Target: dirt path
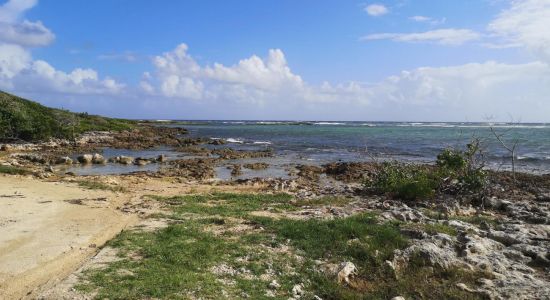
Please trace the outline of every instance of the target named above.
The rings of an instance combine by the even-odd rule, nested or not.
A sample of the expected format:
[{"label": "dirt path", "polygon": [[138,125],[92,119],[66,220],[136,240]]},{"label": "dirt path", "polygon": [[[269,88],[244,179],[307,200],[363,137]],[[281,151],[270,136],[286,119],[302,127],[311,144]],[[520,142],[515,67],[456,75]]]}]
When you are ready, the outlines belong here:
[{"label": "dirt path", "polygon": [[9,299],[32,298],[38,287],[53,285],[79,267],[84,260],[97,252],[97,248],[113,237],[123,229],[137,221],[137,216],[123,214],[115,209],[125,200],[120,196],[109,192],[85,190],[69,183],[45,182],[34,179],[6,176],[0,176],[0,299]]}]

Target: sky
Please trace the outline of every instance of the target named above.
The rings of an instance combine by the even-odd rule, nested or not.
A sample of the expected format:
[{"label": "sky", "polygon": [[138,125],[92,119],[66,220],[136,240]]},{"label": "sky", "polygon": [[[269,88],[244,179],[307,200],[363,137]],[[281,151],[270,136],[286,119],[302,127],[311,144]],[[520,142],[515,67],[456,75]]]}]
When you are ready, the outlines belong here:
[{"label": "sky", "polygon": [[187,1],[103,0],[86,1],[52,0],[0,0],[0,89],[58,108],[124,118],[171,119],[353,120],[364,121],[458,121],[550,122],[550,0],[431,0],[358,1],[266,0]]}]

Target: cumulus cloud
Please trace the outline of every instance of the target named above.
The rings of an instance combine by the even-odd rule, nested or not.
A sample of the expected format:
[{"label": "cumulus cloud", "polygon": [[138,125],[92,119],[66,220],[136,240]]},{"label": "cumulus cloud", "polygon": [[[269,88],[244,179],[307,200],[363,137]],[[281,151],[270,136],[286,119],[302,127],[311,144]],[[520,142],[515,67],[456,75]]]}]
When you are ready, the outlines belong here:
[{"label": "cumulus cloud", "polygon": [[398,42],[430,42],[442,45],[456,46],[461,45],[467,42],[477,40],[482,36],[478,33],[467,29],[454,29],[440,29],[417,33],[380,33],[367,35],[361,38],[362,41],[379,40],[390,40]]},{"label": "cumulus cloud", "polygon": [[263,100],[264,96],[277,92],[303,88],[303,82],[301,77],[292,73],[281,50],[277,49],[269,50],[268,56],[263,59],[255,55],[242,60],[232,66],[226,66],[217,63],[211,66],[200,66],[188,52],[188,45],[181,44],[173,50],[155,57],[153,63],[155,70],[155,80],[147,73],[140,86],[147,92],[156,92],[168,97],[177,97],[191,99],[220,98],[222,94],[231,95],[237,99],[255,102]]},{"label": "cumulus cloud", "polygon": [[42,92],[76,94],[118,94],[124,89],[124,85],[108,77],[100,78],[95,70],[86,68],[77,68],[69,72],[57,70],[47,62],[42,60],[34,60],[28,47],[38,47],[48,45],[55,39],[55,35],[39,21],[22,20],[23,14],[37,4],[37,0],[11,0],[0,6],[0,89],[22,92]]},{"label": "cumulus cloud", "polygon": [[381,4],[371,4],[365,7],[365,11],[371,16],[381,16],[387,14],[389,11],[389,9],[385,6]]},{"label": "cumulus cloud", "polygon": [[488,26],[488,31],[503,41],[497,45],[508,47],[514,46],[519,47],[525,47],[542,59],[550,62],[550,0],[513,0],[509,8],[500,13]]},{"label": "cumulus cloud", "polygon": [[78,68],[68,73],[56,69],[46,62],[42,60],[33,60],[29,51],[18,45],[8,44],[0,44],[0,89],[15,90],[19,92],[50,92],[80,94],[99,94],[103,93],[116,94],[122,91],[125,86],[108,77],[101,79],[95,70]]},{"label": "cumulus cloud", "polygon": [[45,46],[49,44],[55,39],[55,35],[39,21],[33,22],[26,20],[20,21],[22,14],[29,9],[36,5],[37,1],[33,0],[10,0],[0,7],[0,42],[32,47],[39,46]]},{"label": "cumulus cloud", "polygon": [[144,74],[141,84],[142,90],[153,95],[178,100],[182,103],[204,103],[203,110],[215,107],[236,108],[241,113],[269,106],[272,117],[284,118],[285,114],[296,113],[312,118],[379,119],[444,119],[463,120],[468,117],[478,120],[489,114],[507,118],[509,113],[526,120],[542,120],[545,115],[541,112],[550,110],[550,102],[544,98],[550,91],[550,66],[541,62],[522,64],[506,64],[494,62],[478,63],[439,68],[424,67],[402,72],[373,84],[354,82],[336,84],[325,82],[319,85],[311,85],[290,70],[282,50],[272,49],[264,59],[254,55],[230,66],[218,64],[202,66],[189,54],[187,45],[182,44],[175,49],[153,58],[154,72]]}]

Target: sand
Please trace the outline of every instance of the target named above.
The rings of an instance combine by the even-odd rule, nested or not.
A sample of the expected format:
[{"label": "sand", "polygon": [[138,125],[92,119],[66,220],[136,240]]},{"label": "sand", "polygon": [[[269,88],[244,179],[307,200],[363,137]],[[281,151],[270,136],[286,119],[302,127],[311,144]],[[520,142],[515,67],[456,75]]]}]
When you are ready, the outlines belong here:
[{"label": "sand", "polygon": [[137,222],[136,215],[124,214],[115,208],[125,200],[123,196],[111,192],[86,190],[73,183],[47,182],[36,179],[12,176],[0,176],[0,299],[32,299],[38,289],[54,285],[75,270],[88,258],[96,254],[98,248],[125,228]]}]

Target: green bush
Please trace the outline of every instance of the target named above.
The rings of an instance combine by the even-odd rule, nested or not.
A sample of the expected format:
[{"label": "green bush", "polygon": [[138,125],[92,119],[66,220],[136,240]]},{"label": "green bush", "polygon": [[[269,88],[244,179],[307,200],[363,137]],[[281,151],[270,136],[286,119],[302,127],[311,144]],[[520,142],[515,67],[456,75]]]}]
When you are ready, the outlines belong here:
[{"label": "green bush", "polygon": [[467,145],[467,149],[464,151],[456,149],[444,149],[437,157],[436,164],[438,168],[439,177],[444,179],[441,183],[441,189],[454,193],[467,193],[476,192],[484,188],[486,181],[486,173],[484,169],[483,160],[479,142],[475,141]]},{"label": "green bush", "polygon": [[27,141],[46,140],[52,137],[61,138],[73,138],[77,135],[87,131],[96,130],[121,130],[130,129],[137,125],[135,121],[107,118],[98,116],[90,115],[86,113],[77,114],[64,110],[50,108],[28,100],[6,93],[0,91],[0,139],[8,140],[11,139],[18,139]]},{"label": "green bush", "polygon": [[474,141],[468,145],[465,151],[454,149],[445,149],[437,156],[436,167],[432,167],[401,163],[395,161],[382,163],[374,174],[365,184],[369,190],[379,193],[388,194],[396,198],[404,200],[418,200],[433,197],[435,192],[453,194],[470,194],[478,192],[484,188],[486,184],[486,173],[484,169],[482,153],[478,142]]},{"label": "green bush", "polygon": [[379,193],[385,193],[392,194],[394,197],[405,200],[414,200],[432,197],[437,184],[432,177],[429,172],[420,166],[408,165],[396,162],[384,162],[378,169],[378,171],[372,180],[367,182],[367,187]]}]

